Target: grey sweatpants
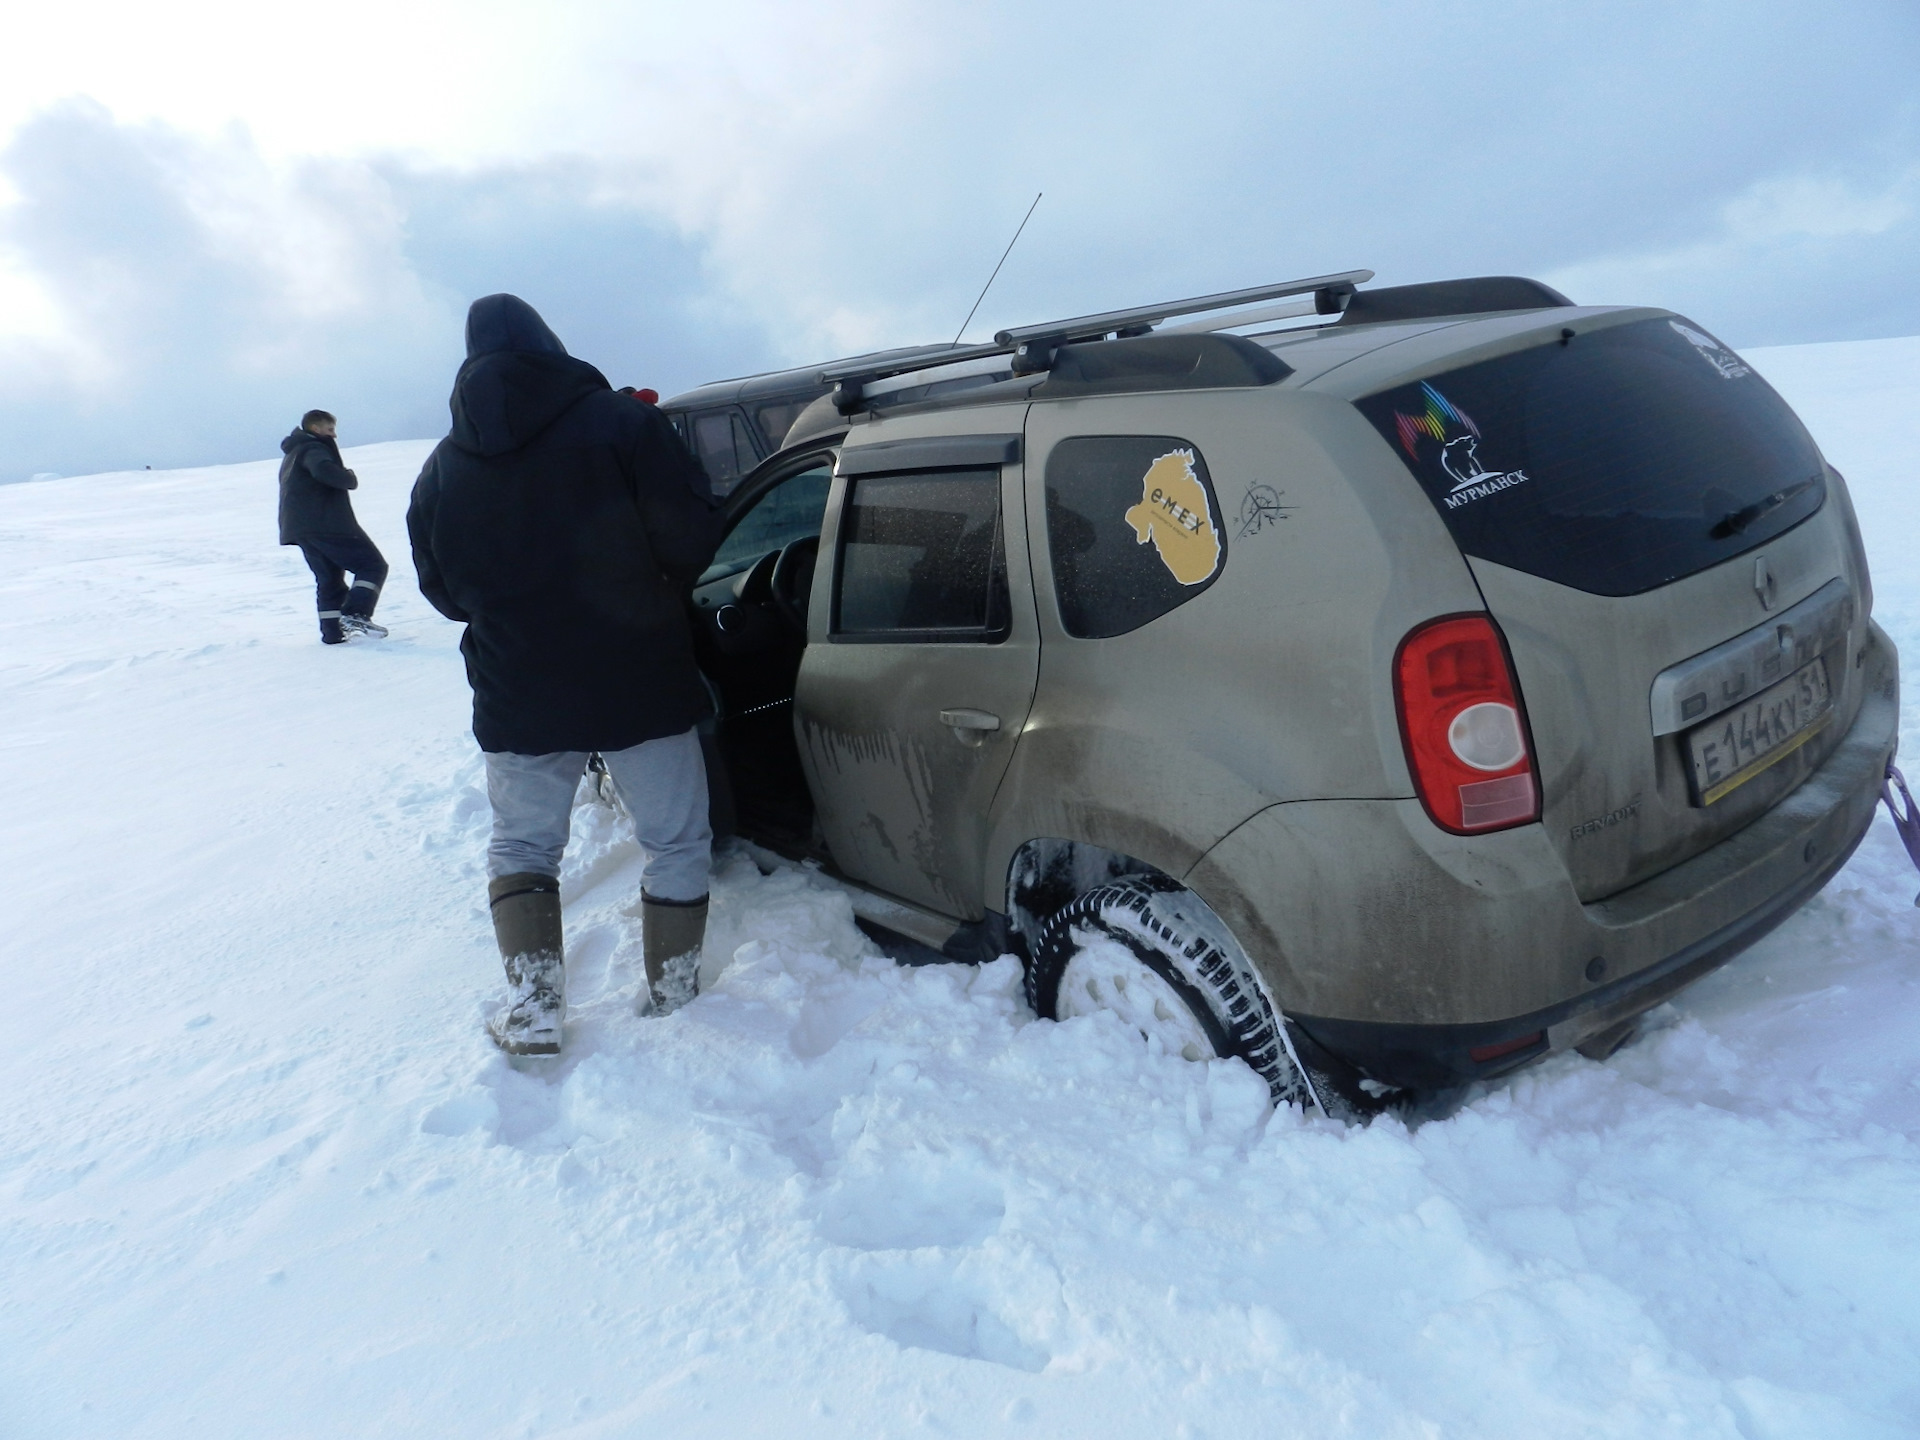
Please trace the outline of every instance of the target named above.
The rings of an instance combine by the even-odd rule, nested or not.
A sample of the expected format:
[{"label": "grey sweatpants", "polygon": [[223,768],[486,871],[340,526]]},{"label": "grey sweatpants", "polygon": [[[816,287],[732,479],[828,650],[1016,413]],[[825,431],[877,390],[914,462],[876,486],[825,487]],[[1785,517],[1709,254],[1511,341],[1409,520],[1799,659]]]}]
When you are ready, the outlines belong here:
[{"label": "grey sweatpants", "polygon": [[[707,895],[711,848],[705,763],[696,730],[601,755],[634,822],[636,838],[648,855],[642,884],[646,894],[665,901],[694,901]],[[485,752],[488,791],[495,819],[487,858],[490,878],[529,872],[557,877],[568,838],[573,800],[588,759],[587,752],[559,752],[541,755]]]}]

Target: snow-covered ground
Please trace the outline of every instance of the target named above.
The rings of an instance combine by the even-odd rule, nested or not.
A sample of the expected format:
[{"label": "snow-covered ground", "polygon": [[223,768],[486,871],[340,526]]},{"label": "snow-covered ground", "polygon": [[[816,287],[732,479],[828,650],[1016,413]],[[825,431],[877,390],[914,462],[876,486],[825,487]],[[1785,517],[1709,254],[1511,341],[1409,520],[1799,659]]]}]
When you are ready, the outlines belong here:
[{"label": "snow-covered ground", "polygon": [[[412,591],[401,517],[424,442],[354,449],[362,517],[396,563],[385,644],[318,646],[305,567],[273,543],[273,463],[69,479],[0,489],[0,1436],[848,1436],[852,1435],[1873,1437],[1920,1434],[1920,884],[1884,818],[1829,890],[1761,945],[1657,1014],[1644,1037],[1606,1063],[1562,1057],[1469,1097],[1444,1118],[1351,1129],[1269,1108],[1244,1067],[1157,1057],[1112,1021],[1033,1022],[1014,967],[895,969],[808,874],[729,859],[718,876],[703,998],[662,1022],[629,1015],[639,962],[635,852],[605,812],[583,807],[565,880],[575,1008],[568,1056],[514,1069],[480,1035],[496,976],[479,867],[487,817],[455,635]],[[1888,629],[1920,655],[1920,504],[1913,491],[1920,338],[1757,352],[1856,489]]]}]

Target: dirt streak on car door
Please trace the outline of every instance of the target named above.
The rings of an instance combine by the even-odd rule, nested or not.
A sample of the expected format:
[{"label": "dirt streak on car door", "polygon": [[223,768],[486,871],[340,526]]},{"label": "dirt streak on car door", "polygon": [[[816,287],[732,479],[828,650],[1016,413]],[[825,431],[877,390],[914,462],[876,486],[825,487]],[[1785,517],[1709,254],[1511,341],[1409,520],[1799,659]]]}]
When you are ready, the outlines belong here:
[{"label": "dirt streak on car door", "polygon": [[[837,867],[855,879],[957,918],[978,919],[998,878],[982,875],[992,803],[1032,704],[1037,681],[1039,642],[1025,532],[1021,466],[835,480],[820,568],[795,701],[796,737],[823,833]],[[923,623],[978,618],[975,628]]]}]

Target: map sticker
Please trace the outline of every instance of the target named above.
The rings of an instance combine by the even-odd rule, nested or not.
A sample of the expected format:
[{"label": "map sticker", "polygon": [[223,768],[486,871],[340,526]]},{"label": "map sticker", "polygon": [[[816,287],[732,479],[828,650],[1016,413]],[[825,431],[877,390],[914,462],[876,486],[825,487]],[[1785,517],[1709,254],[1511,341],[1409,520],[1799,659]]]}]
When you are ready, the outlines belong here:
[{"label": "map sticker", "polygon": [[1153,460],[1142,480],[1142,499],[1126,511],[1125,518],[1140,545],[1152,542],[1163,564],[1182,586],[1195,586],[1210,580],[1219,570],[1222,548],[1206,490],[1194,469],[1194,451],[1177,448]]}]

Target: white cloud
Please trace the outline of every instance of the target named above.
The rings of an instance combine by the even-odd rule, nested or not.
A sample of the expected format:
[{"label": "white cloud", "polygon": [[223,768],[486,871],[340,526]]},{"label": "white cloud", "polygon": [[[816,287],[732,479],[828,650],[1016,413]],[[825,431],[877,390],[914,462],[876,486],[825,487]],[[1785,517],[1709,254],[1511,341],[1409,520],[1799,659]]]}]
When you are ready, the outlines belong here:
[{"label": "white cloud", "polygon": [[50,113],[38,130],[22,131],[12,155],[16,197],[0,214],[0,235],[11,242],[1,252],[41,299],[34,334],[74,341],[110,372],[89,379],[121,379],[145,358],[140,348],[120,343],[161,317],[177,325],[186,309],[224,328],[230,359],[245,367],[277,346],[300,343],[310,326],[419,320],[430,306],[399,254],[400,217],[380,178],[362,162],[265,160],[242,130],[231,128],[212,141],[195,141],[161,126],[117,127],[97,106],[69,105]]},{"label": "white cloud", "polygon": [[1920,191],[1920,165],[1915,165],[1866,191],[1840,177],[1799,174],[1766,178],[1727,204],[1722,213],[1728,238],[1742,243],[1806,237],[1824,239],[1880,235],[1913,217],[1915,192]]},{"label": "white cloud", "polygon": [[4,253],[0,251],[0,343],[16,340],[52,341],[60,337],[65,328],[64,319],[57,304],[40,278],[16,262],[9,263]]},{"label": "white cloud", "polygon": [[[1845,334],[1920,328],[1920,281],[1892,256],[1912,243],[1913,154],[1920,23],[1907,0],[1839,0],[1814,12],[1785,0],[1465,5],[1238,3],[1170,10],[1132,0],[954,7],[817,5],[348,0],[317,10],[202,0],[162,7],[33,7],[12,24],[0,60],[0,187],[0,285],[22,297],[0,383],[45,395],[48,345],[140,377],[162,365],[209,387],[277,376],[376,376],[394,423],[438,424],[426,394],[464,301],[490,288],[542,292],[558,326],[649,383],[951,334],[1035,189],[1048,196],[973,326],[977,335],[1001,323],[1365,264],[1387,283],[1469,273],[1544,273],[1583,299],[1663,300],[1741,338],[1815,336],[1835,313],[1782,300],[1875,275],[1877,310],[1844,316]],[[56,102],[92,96],[96,148],[26,182],[21,148]]]},{"label": "white cloud", "polygon": [[1605,255],[1555,269],[1543,278],[1583,303],[1656,303],[1695,314],[1741,343],[1766,344],[1796,339],[1870,337],[1920,329],[1920,298],[1909,257],[1920,252],[1920,165],[1908,165],[1869,183],[1830,174],[1769,175],[1722,204],[1711,230],[1683,244]]},{"label": "white cloud", "polygon": [[0,480],[51,467],[68,473],[129,463],[183,463],[256,454],[311,404],[334,410],[359,440],[433,434],[446,426],[445,395],[461,354],[463,310],[474,296],[510,287],[547,309],[564,337],[621,382],[679,388],[766,351],[760,336],[716,302],[695,252],[646,214],[610,201],[598,171],[578,164],[455,173],[343,158],[269,159],[237,128],[202,138],[156,123],[122,125],[94,104],[66,103],[23,127],[0,157],[16,196],[0,213],[0,280],[26,301],[0,345]]}]

